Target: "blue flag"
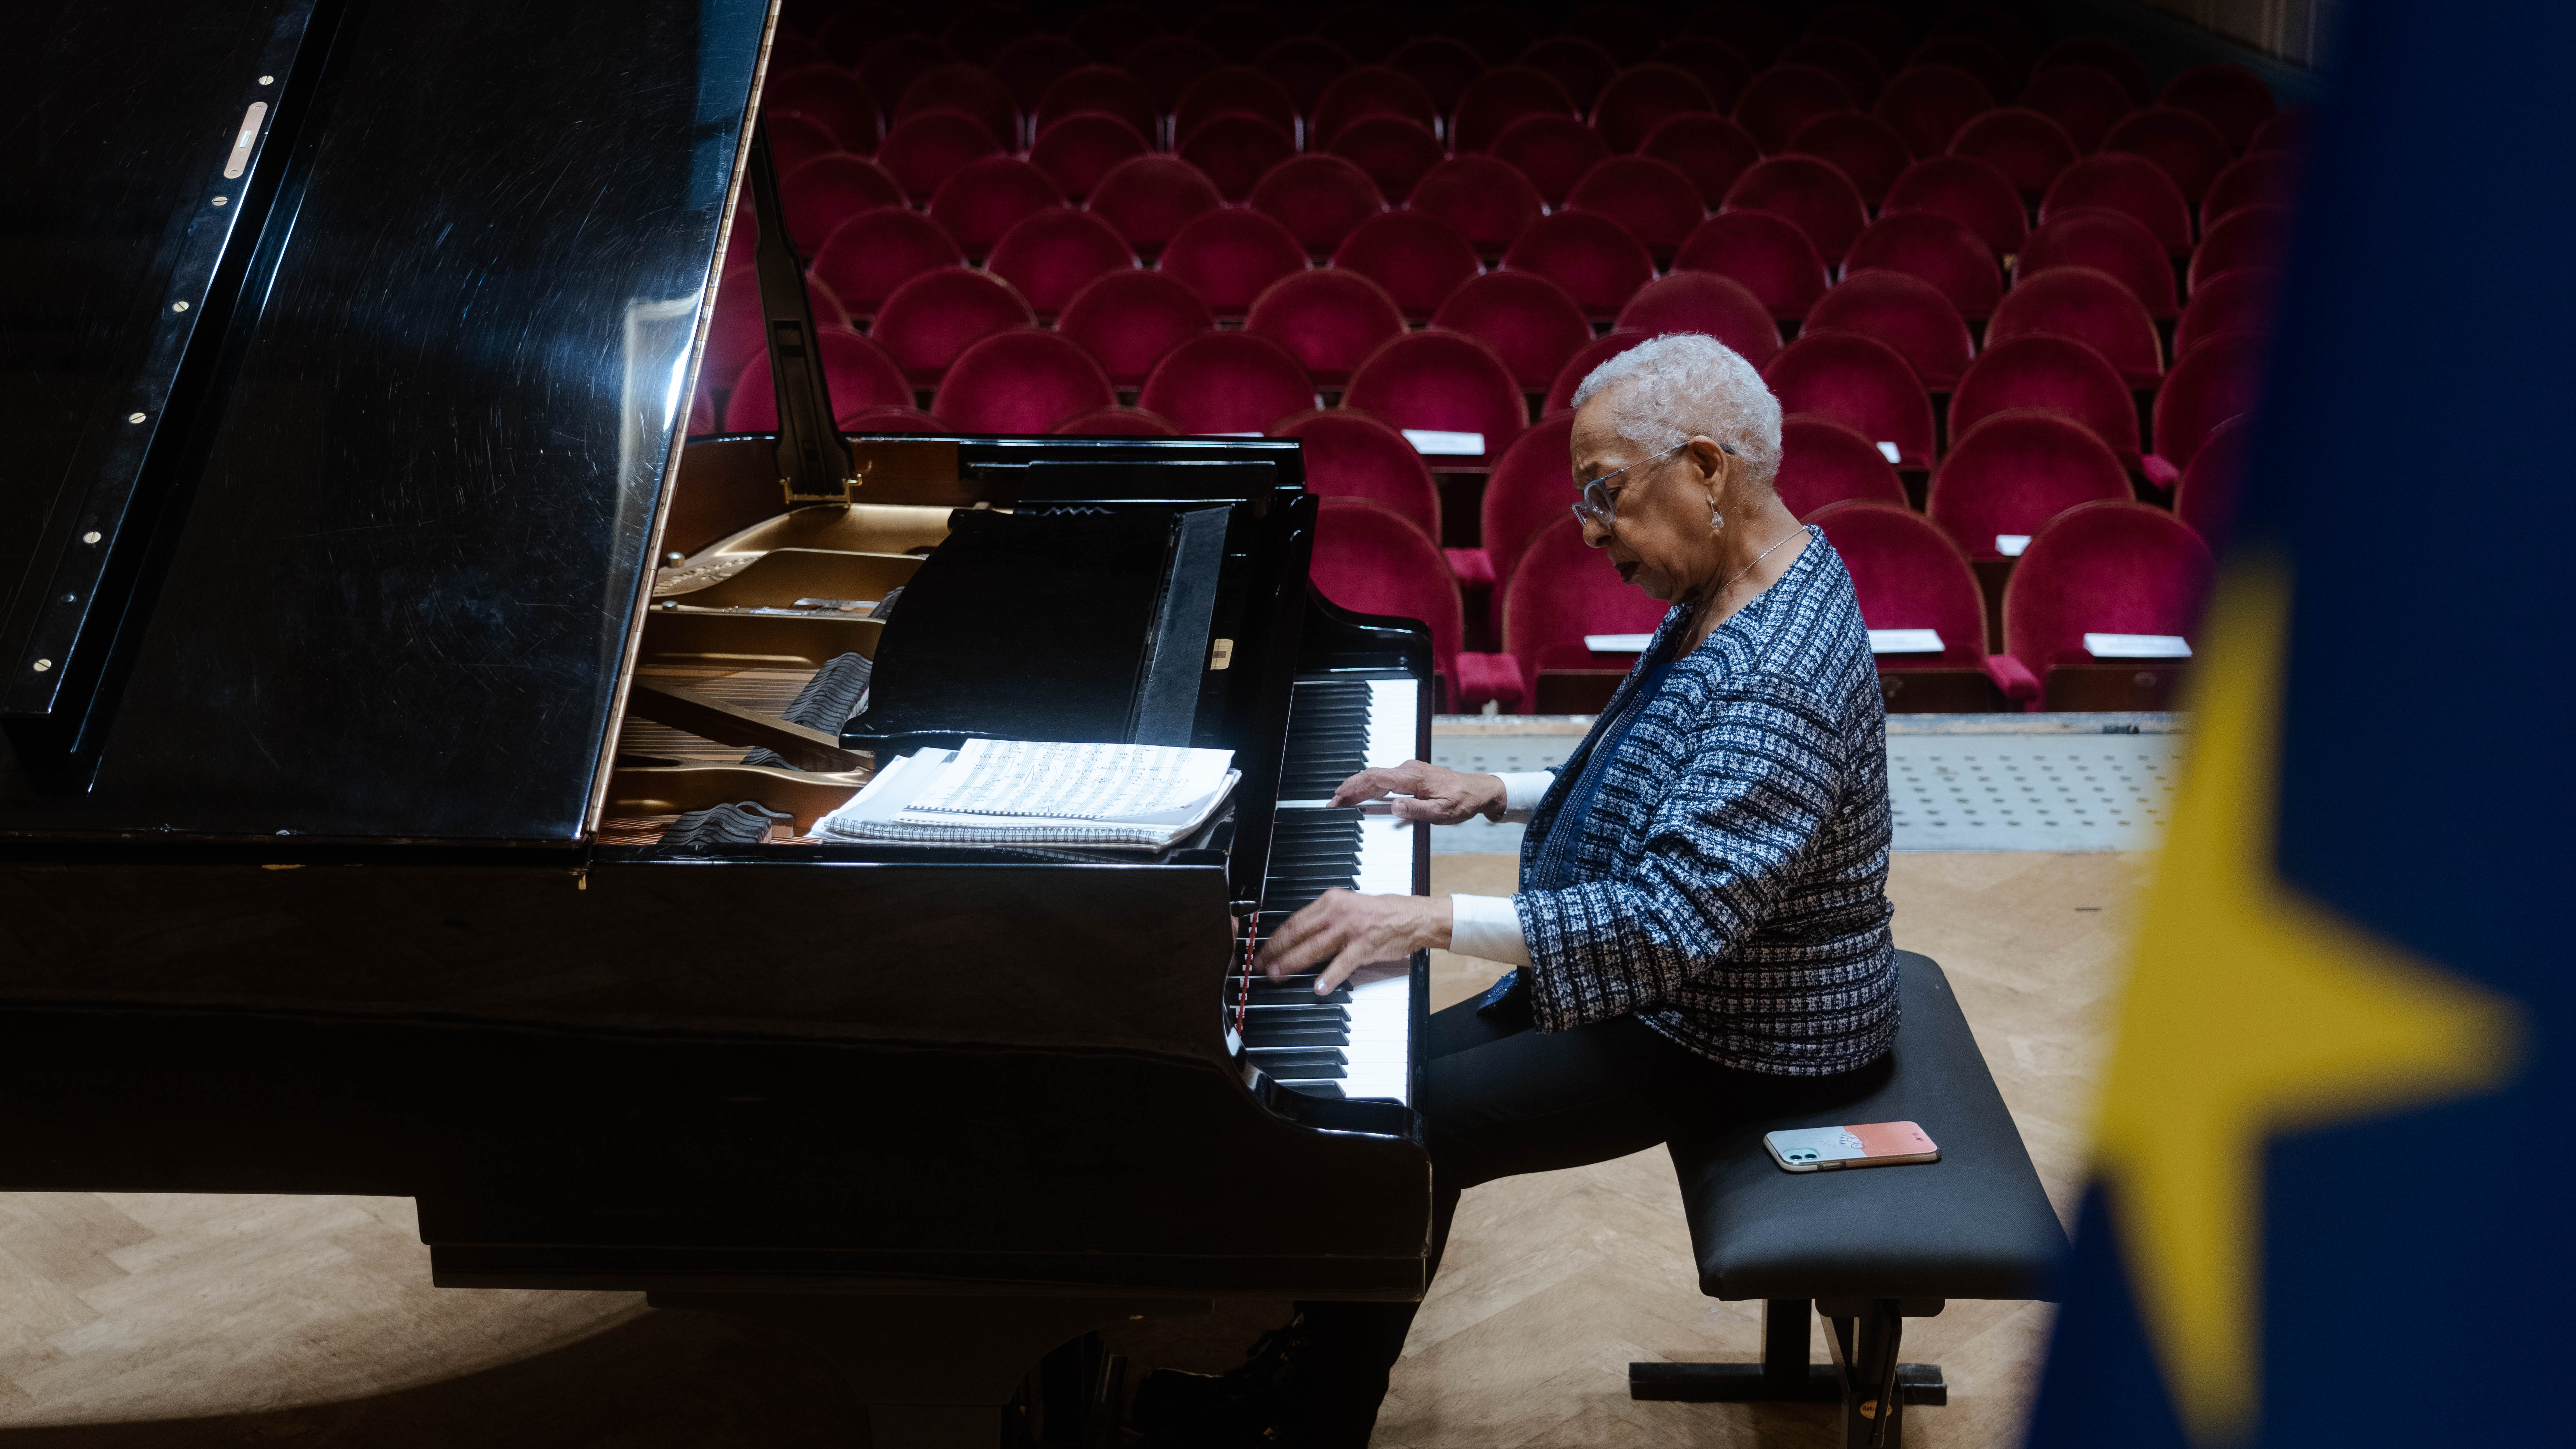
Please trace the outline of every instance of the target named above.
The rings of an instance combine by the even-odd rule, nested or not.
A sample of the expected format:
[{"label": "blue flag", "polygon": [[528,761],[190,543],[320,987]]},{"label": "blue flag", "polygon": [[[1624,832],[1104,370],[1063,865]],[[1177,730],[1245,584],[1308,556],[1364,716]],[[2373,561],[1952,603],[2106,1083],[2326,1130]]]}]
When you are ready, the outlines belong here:
[{"label": "blue flag", "polygon": [[2197,664],[2195,741],[2119,1017],[2094,1162],[2030,1440],[2035,1448],[2576,1443],[2569,1399],[2576,1168],[2567,1162],[2576,859],[2576,724],[2568,646],[2576,599],[2576,111],[2567,100],[2576,6],[2352,0],[2329,71],[2241,501]]}]

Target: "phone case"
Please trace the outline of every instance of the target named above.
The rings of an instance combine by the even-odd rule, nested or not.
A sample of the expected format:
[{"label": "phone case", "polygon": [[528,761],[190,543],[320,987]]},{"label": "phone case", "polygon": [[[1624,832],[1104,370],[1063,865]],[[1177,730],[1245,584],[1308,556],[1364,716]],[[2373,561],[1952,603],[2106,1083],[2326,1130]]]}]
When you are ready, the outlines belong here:
[{"label": "phone case", "polygon": [[1922,1129],[1910,1120],[1884,1123],[1775,1131],[1765,1134],[1764,1142],[1778,1166],[1789,1172],[1816,1172],[1850,1168],[1937,1162],[1941,1151]]}]

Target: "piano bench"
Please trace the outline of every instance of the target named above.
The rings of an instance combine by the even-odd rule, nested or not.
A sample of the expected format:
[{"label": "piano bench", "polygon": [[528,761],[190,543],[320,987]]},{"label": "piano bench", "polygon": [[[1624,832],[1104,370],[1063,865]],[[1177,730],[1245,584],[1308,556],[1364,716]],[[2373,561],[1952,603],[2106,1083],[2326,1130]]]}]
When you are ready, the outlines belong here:
[{"label": "piano bench", "polygon": [[[1858,1102],[1811,1117],[1737,1124],[1670,1143],[1704,1293],[1725,1300],[1763,1299],[1763,1358],[1759,1364],[1632,1363],[1632,1399],[1744,1402],[1776,1400],[1843,1403],[1844,1445],[1901,1449],[1904,1404],[1941,1405],[1948,1394],[1938,1366],[1897,1363],[1902,1318],[1936,1315],[1950,1298],[2052,1299],[2065,1236],[1944,974],[1929,957],[1899,951],[1901,1025],[1881,1084]],[[1777,1167],[1761,1140],[1768,1130],[1913,1120],[1940,1146],[1940,1162],[1793,1174]],[[1831,1365],[1807,1363],[1809,1305],[1826,1320]]]}]

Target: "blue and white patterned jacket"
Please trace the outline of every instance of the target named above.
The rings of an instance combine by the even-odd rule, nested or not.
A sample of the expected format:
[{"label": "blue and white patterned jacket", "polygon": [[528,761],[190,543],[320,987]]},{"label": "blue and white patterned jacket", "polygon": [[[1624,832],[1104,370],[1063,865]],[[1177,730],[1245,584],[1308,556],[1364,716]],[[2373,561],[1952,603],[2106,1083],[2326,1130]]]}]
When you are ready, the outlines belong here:
[{"label": "blue and white patterned jacket", "polygon": [[1536,1026],[1551,1031],[1630,1014],[1680,1044],[1730,1067],[1780,1075],[1819,1076],[1866,1066],[1889,1048],[1898,1025],[1897,980],[1885,890],[1891,833],[1881,692],[1853,586],[1839,554],[1812,528],[1808,544],[1783,576],[1674,664],[1612,757],[1578,838],[1548,851],[1549,833],[1591,750],[1688,611],[1669,611],[1650,647],[1534,812],[1522,848],[1522,891],[1513,897],[1533,964],[1521,972]]}]

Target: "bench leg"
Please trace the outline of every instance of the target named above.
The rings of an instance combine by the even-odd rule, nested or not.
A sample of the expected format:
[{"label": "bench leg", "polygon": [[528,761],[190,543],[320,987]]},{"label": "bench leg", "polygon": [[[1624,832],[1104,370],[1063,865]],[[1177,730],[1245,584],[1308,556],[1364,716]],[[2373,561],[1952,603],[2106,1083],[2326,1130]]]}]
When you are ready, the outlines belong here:
[{"label": "bench leg", "polygon": [[[1809,1300],[1766,1300],[1763,1311],[1763,1358],[1761,1363],[1631,1363],[1631,1399],[1694,1402],[1839,1402],[1845,1405],[1845,1444],[1853,1449],[1902,1449],[1902,1405],[1946,1405],[1946,1385],[1939,1366],[1896,1362],[1904,1310],[1923,1316],[1938,1312],[1939,1304],[1888,1299],[1830,1304],[1844,1313],[1825,1318],[1833,1363],[1812,1365],[1807,1359]],[[1883,1398],[1893,1400],[1882,1424],[1878,1406]]]}]

